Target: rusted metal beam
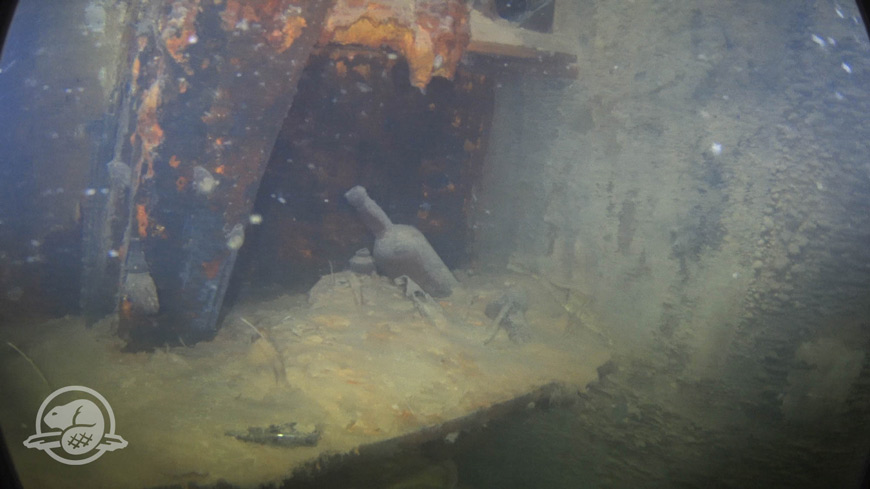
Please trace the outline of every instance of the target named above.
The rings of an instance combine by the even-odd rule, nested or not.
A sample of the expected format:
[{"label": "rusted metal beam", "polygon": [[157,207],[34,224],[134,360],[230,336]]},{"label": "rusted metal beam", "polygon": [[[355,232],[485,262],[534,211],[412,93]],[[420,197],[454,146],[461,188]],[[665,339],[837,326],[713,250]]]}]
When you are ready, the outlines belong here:
[{"label": "rusted metal beam", "polygon": [[320,45],[333,44],[364,46],[379,49],[386,47],[402,55],[407,61],[410,68],[410,80],[412,85],[421,88],[425,87],[434,75],[452,79],[470,38],[468,3],[463,0],[338,0],[330,15],[320,39]]},{"label": "rusted metal beam", "polygon": [[[253,202],[275,140],[295,94],[296,86],[309,54],[323,28],[332,0],[166,0],[141,3],[134,24],[120,105],[115,150],[108,167],[107,204],[98,212],[105,220],[84,239],[107,252],[95,261],[118,259],[122,263],[118,288],[119,332],[134,349],[175,342],[191,343],[212,337],[238,249],[242,245]],[[112,266],[91,266],[94,278],[101,278]]]}]

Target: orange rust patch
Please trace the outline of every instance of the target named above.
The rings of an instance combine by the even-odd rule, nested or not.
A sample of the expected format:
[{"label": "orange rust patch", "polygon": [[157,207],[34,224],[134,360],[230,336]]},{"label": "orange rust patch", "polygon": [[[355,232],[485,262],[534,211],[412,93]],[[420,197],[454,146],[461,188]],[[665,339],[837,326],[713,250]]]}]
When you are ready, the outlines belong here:
[{"label": "orange rust patch", "polygon": [[260,22],[260,16],[256,12],[253,6],[249,5],[246,5],[243,10],[243,18],[250,22]]},{"label": "orange rust patch", "polygon": [[362,79],[368,80],[371,74],[371,67],[366,64],[361,64],[354,67],[353,70],[359,74],[364,78]]},{"label": "orange rust patch", "polygon": [[240,19],[241,4],[236,0],[228,0],[223,12],[220,14],[222,22],[223,29],[228,31],[234,29]]},{"label": "orange rust patch", "polygon": [[178,36],[171,37],[165,40],[166,47],[173,59],[180,64],[186,63],[183,55],[183,51],[188,44],[187,40],[182,38],[180,35]]},{"label": "orange rust patch", "polygon": [[185,78],[181,78],[179,81],[179,93],[182,94],[186,93],[189,87],[189,84]]},{"label": "orange rust patch", "polygon": [[182,192],[186,187],[188,183],[188,179],[183,176],[181,176],[176,180],[176,184],[177,190],[178,192]]},{"label": "orange rust patch", "polygon": [[144,204],[136,204],[136,217],[137,221],[138,235],[143,238],[147,236],[147,232],[149,219],[146,208]]},{"label": "orange rust patch", "polygon": [[128,318],[132,317],[132,302],[128,299],[124,298],[121,302],[121,312],[124,317]]},{"label": "orange rust patch", "polygon": [[161,100],[161,89],[159,80],[155,80],[146,92],[142,100],[138,113],[136,134],[138,135],[142,144],[143,155],[149,155],[148,158],[151,158],[150,154],[162,143],[164,134],[162,129],[158,123],[157,110]]},{"label": "orange rust patch", "polygon": [[[261,22],[261,18],[256,9],[253,5],[249,4],[242,6],[241,2],[237,0],[228,0],[225,8],[221,15],[222,25],[223,29],[228,31],[235,29],[238,24],[243,20],[247,23],[257,22]],[[270,14],[275,11],[275,6],[263,5],[261,7],[264,13]]]},{"label": "orange rust patch", "polygon": [[477,149],[478,145],[473,142],[467,139],[466,139],[464,143],[463,148],[465,152],[472,152]]},{"label": "orange rust patch", "polygon": [[430,54],[429,67],[424,66],[424,61],[414,54],[415,41],[413,32],[410,28],[401,26],[394,21],[378,22],[367,17],[363,17],[350,25],[337,30],[333,32],[330,41],[342,44],[356,44],[376,48],[387,46],[405,55],[412,72],[412,81],[422,80],[424,87],[431,72],[431,62],[435,56]]},{"label": "orange rust patch", "polygon": [[418,87],[425,87],[433,76],[453,77],[461,57],[470,40],[470,31],[468,23],[469,13],[467,2],[460,0],[421,1],[411,2],[404,0],[375,0],[364,2],[357,0],[338,0],[332,10],[319,41],[321,45],[332,43],[367,46],[376,49],[387,47],[391,48],[404,56],[411,70],[411,84]]},{"label": "orange rust patch", "polygon": [[217,276],[220,271],[223,260],[220,258],[207,262],[202,262],[203,271],[208,279],[213,279]]},{"label": "orange rust patch", "polygon": [[132,73],[134,82],[139,77],[140,69],[140,61],[138,57],[138,55],[134,60],[132,67]]},{"label": "orange rust patch", "polygon": [[225,167],[224,165],[220,165],[215,169],[215,173],[222,175],[225,173]]},{"label": "orange rust patch", "polygon": [[280,53],[289,48],[301,34],[303,29],[308,26],[304,17],[292,17],[286,21],[282,29],[283,39],[278,51]]},{"label": "orange rust patch", "polygon": [[169,163],[170,167],[174,168],[178,168],[179,164],[180,166],[180,161],[176,155],[171,155]]},{"label": "orange rust patch", "polygon": [[[180,18],[173,16],[166,22],[167,26],[163,27],[161,36],[170,55],[190,76],[193,72],[189,65],[184,52],[191,43],[196,42],[195,20],[199,9],[192,5],[184,11],[184,17]],[[173,9],[173,15],[177,11]]]},{"label": "orange rust patch", "polygon": [[347,65],[343,62],[345,61],[337,61],[335,64],[336,72],[338,76],[342,78],[346,77],[347,73]]}]

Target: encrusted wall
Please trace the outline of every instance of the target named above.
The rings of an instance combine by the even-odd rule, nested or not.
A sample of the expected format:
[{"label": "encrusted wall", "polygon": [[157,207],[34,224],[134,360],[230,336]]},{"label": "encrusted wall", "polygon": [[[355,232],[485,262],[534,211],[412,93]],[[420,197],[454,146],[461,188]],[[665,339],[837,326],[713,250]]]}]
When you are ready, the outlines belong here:
[{"label": "encrusted wall", "polygon": [[[600,384],[607,402],[591,395],[576,413],[588,435],[624,448],[625,457],[662,482],[671,476],[652,468],[652,463],[690,467],[694,483],[718,473],[720,483],[743,487],[774,478],[770,471],[784,458],[775,487],[790,481],[800,487],[853,481],[863,467],[867,426],[855,421],[868,414],[867,320],[870,304],[869,242],[870,176],[866,125],[868,42],[855,10],[831,4],[759,4],[708,2],[634,2],[629,6],[605,2],[564,2],[556,18],[576,35],[580,79],[569,85],[528,78],[503,80],[498,90],[488,164],[480,199],[478,254],[492,265],[540,275],[564,291],[568,305],[584,309],[589,327],[609,337],[618,353],[617,372]],[[576,457],[614,480],[639,476],[616,461],[609,469],[588,454]],[[717,465],[715,453],[743,468],[729,473]],[[606,406],[622,406],[624,416],[603,415]],[[564,443],[586,448],[581,434]],[[685,428],[694,424],[704,435],[686,435]],[[658,454],[666,438],[674,451]],[[631,433],[617,423],[637,421]]]}]

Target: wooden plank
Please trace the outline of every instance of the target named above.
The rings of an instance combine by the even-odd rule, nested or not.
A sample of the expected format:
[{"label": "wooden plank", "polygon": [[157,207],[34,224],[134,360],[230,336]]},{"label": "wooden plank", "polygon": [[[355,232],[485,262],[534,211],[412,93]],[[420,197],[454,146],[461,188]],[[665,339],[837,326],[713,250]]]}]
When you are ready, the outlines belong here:
[{"label": "wooden plank", "polygon": [[536,32],[520,28],[504,20],[490,18],[477,11],[471,11],[470,20],[472,37],[463,59],[463,66],[471,70],[495,75],[517,73],[528,75],[573,78],[578,77],[577,57],[574,53],[575,46],[563,35]]},{"label": "wooden plank", "polygon": [[553,77],[575,79],[579,76],[579,68],[576,63],[576,56],[570,54],[557,52],[544,52],[521,46],[511,46],[492,43],[473,43],[463,58],[463,67],[470,71],[496,76],[515,74],[521,74],[529,76]]}]

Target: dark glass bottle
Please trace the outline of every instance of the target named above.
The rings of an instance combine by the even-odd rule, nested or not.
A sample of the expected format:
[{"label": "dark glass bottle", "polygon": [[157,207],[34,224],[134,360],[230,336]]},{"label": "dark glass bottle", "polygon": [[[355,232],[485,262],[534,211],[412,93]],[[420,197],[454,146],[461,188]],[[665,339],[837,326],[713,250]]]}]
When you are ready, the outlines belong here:
[{"label": "dark glass bottle", "polygon": [[376,267],[380,273],[391,278],[406,275],[419,285],[422,289],[434,297],[445,297],[450,295],[453,287],[457,284],[456,279],[431,246],[423,234],[412,226],[392,223],[381,207],[369,197],[364,187],[356,186],[345,193],[345,197],[358,211],[363,222],[375,236],[373,255]]}]

